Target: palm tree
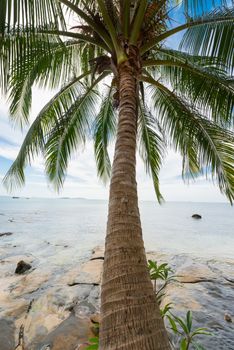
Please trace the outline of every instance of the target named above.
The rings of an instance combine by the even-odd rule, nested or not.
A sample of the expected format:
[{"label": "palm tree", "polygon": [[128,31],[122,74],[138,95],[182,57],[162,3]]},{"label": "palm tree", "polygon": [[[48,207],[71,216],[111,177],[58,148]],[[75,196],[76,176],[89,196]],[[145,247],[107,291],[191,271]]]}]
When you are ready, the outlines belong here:
[{"label": "palm tree", "polygon": [[[163,200],[159,187],[158,175],[167,146],[172,147],[183,156],[183,177],[188,178],[206,174],[216,180],[221,190],[231,202],[234,198],[234,139],[233,128],[234,94],[232,75],[234,64],[234,7],[225,7],[225,1],[213,1],[213,9],[208,1],[186,0],[180,1],[152,0],[126,1],[90,0],[5,0],[0,2],[0,87],[9,96],[11,118],[22,126],[29,121],[33,84],[59,91],[43,108],[30,127],[16,159],[4,179],[6,186],[21,185],[25,182],[24,168],[33,161],[35,155],[42,153],[46,161],[45,169],[49,179],[58,190],[63,184],[70,155],[88,138],[93,137],[98,175],[105,180],[111,175],[109,207],[101,297],[101,310],[100,349],[142,349],[161,350],[170,348],[148,272],[139,213],[135,172],[137,145],[147,170],[152,176],[156,194],[159,201]],[[167,48],[167,39],[178,33],[183,33],[179,50]],[[173,11],[183,7],[183,24],[177,24],[173,19]],[[116,137],[115,152],[112,167],[108,152],[108,144]]]}]

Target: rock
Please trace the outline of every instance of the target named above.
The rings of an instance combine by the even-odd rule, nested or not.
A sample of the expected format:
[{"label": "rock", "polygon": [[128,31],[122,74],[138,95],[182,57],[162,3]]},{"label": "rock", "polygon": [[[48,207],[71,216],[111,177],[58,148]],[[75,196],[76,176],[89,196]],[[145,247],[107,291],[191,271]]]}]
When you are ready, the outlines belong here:
[{"label": "rock", "polygon": [[27,294],[31,294],[41,289],[45,283],[49,280],[50,274],[50,273],[44,271],[40,272],[40,271],[35,270],[30,273],[20,277],[22,278],[16,282],[18,283],[12,284],[11,288],[11,296],[15,298],[20,297]]},{"label": "rock", "polygon": [[0,349],[3,350],[13,350],[15,346],[15,342],[14,335],[15,329],[14,324],[13,322],[6,319],[0,319]]},{"label": "rock", "polygon": [[184,261],[184,262],[176,271],[176,279],[181,283],[192,283],[207,282],[218,281],[219,277],[217,273],[213,272],[207,265],[202,263],[198,261],[194,262],[190,259],[189,258]]},{"label": "rock", "polygon": [[[24,325],[24,338],[26,349],[31,349],[30,344],[38,341],[38,342],[42,339],[46,338],[48,334],[58,327],[65,319],[69,317],[70,313],[69,311],[65,311],[63,305],[60,305],[61,301],[57,300],[58,296],[56,293],[51,294],[42,295],[42,296],[35,300],[31,303],[31,307],[26,316],[26,313],[22,314],[20,318],[15,321],[16,328],[19,329],[22,324]],[[48,340],[43,345],[49,344]],[[38,348],[35,349],[38,350]]]},{"label": "rock", "polygon": [[[100,285],[104,251],[102,247],[96,247],[92,253],[90,259],[81,265],[75,263],[68,268],[55,273],[48,273],[48,266],[38,265],[34,257],[29,255],[6,255],[0,262],[0,320],[10,320],[9,329],[14,328],[15,343],[2,349],[1,322],[0,326],[0,350],[13,350],[17,342],[20,326],[24,324],[25,336],[25,350],[86,350],[88,343],[88,339],[94,337],[97,333],[96,325],[99,321]],[[168,262],[177,278],[168,284],[162,306],[172,301],[174,308],[173,312],[180,317],[184,318],[188,309],[193,311],[194,327],[207,327],[215,335],[211,337],[201,337],[201,344],[208,349],[234,350],[233,323],[226,319],[225,315],[234,315],[234,306],[233,302],[234,294],[233,283],[227,281],[234,280],[234,259],[218,261],[213,259],[208,261],[197,259],[186,254],[172,256],[161,252],[151,252],[147,254],[147,258],[161,263]],[[14,274],[14,268],[21,259],[34,266],[38,266],[36,270],[31,270],[29,274],[22,275]],[[34,300],[30,307],[30,300]]]},{"label": "rock", "polygon": [[91,328],[92,331],[95,336],[98,336],[99,334],[99,330],[100,318],[100,314],[95,314],[90,317],[90,321],[92,322],[93,326]]},{"label": "rock", "polygon": [[85,284],[95,286],[100,285],[101,281],[101,277],[103,264],[103,260],[97,259],[99,260],[91,260],[86,263],[83,264],[78,271],[74,271],[74,275],[70,274],[72,278],[68,281],[68,285],[72,287],[73,286]]},{"label": "rock", "polygon": [[85,342],[91,337],[94,337],[90,329],[91,325],[88,318],[79,318],[72,314],[64,321],[53,331],[49,334],[42,340],[38,341],[34,341],[34,342],[30,344],[29,349],[32,350],[44,349],[45,346],[50,346],[54,350],[73,350],[79,348],[79,346]]},{"label": "rock", "polygon": [[192,218],[197,219],[202,219],[202,216],[198,214],[194,214],[193,213]]},{"label": "rock", "polygon": [[20,261],[19,261],[15,270],[15,273],[18,274],[22,274],[31,269],[32,266],[24,261],[22,260]]},{"label": "rock", "polygon": [[91,322],[95,324],[96,323],[100,323],[100,314],[94,314],[90,316],[90,318]]},{"label": "rock", "polygon": [[224,318],[224,320],[230,323],[232,323],[232,319],[231,316],[227,313],[225,313]]},{"label": "rock", "polygon": [[95,247],[92,251],[92,256],[90,260],[98,260],[96,259],[104,260],[104,247],[100,246]]},{"label": "rock", "polygon": [[11,232],[3,232],[5,233],[0,233],[0,237],[6,236],[10,236],[14,234]]},{"label": "rock", "polygon": [[88,301],[83,300],[78,304],[75,306],[74,311],[75,315],[80,318],[87,318],[89,315],[89,317],[93,314],[97,312],[96,308],[93,304]]}]

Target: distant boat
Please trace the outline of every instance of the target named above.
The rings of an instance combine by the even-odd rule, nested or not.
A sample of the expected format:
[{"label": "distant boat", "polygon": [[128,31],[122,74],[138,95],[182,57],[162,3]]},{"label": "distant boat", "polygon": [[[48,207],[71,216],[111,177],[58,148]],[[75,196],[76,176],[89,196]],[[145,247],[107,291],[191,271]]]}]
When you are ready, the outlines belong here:
[{"label": "distant boat", "polygon": [[13,196],[12,199],[19,199],[20,197]]}]

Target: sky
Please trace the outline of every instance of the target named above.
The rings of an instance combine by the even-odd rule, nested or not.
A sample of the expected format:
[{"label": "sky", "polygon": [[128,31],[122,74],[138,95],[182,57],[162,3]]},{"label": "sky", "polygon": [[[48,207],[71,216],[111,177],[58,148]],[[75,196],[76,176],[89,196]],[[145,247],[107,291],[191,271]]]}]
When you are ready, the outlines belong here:
[{"label": "sky", "polygon": [[[96,168],[92,142],[87,142],[85,148],[74,154],[70,162],[65,183],[63,188],[59,194],[56,193],[48,182],[44,173],[44,166],[43,159],[40,157],[34,160],[33,164],[26,171],[26,182],[25,186],[10,193],[3,187],[2,180],[7,171],[16,157],[23,140],[26,130],[22,131],[14,127],[10,121],[6,100],[0,96],[0,195],[6,195],[32,197],[79,197],[93,199],[108,199],[109,185],[104,186],[102,182],[97,178]],[[221,195],[217,187],[213,183],[201,177],[188,185],[184,183],[181,177],[181,157],[171,150],[169,150],[160,174],[161,191],[166,201],[183,201],[206,202],[226,202],[225,197]],[[145,174],[144,165],[138,155],[137,158],[137,177],[139,197],[140,200],[156,200],[151,178]],[[53,95],[52,91],[43,91],[34,87],[31,115],[31,120],[34,119],[40,110]],[[168,42],[168,46],[176,47],[180,38],[174,38]],[[178,12],[174,23],[181,22],[181,14]],[[114,145],[110,146],[110,154],[113,156]]]}]

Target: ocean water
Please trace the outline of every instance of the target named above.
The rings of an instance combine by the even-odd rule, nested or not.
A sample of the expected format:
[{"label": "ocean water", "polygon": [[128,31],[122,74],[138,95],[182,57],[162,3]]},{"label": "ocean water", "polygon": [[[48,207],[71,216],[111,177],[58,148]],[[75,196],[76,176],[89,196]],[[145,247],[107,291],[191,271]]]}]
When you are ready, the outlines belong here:
[{"label": "ocean water", "polygon": [[[16,199],[0,197],[0,232],[13,232],[11,236],[0,238],[0,256],[5,257],[9,255],[30,255],[44,265],[53,265],[58,268],[62,268],[87,257],[94,246],[104,243],[107,215],[107,202],[103,201],[79,199],[26,199],[22,198]],[[192,203],[170,202],[160,206],[155,202],[140,202],[140,208],[145,245],[147,250],[159,251],[171,254],[190,254],[197,257],[220,260],[234,258],[234,208],[224,203]],[[195,213],[202,214],[202,220],[195,220],[190,217]]]}]

